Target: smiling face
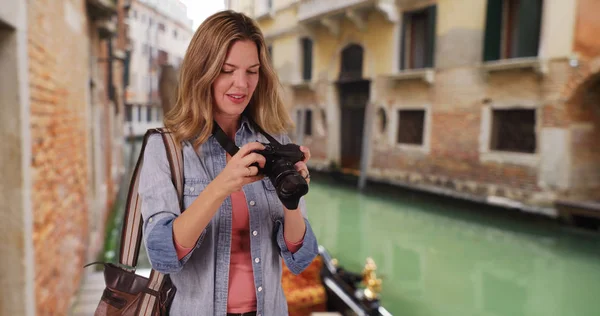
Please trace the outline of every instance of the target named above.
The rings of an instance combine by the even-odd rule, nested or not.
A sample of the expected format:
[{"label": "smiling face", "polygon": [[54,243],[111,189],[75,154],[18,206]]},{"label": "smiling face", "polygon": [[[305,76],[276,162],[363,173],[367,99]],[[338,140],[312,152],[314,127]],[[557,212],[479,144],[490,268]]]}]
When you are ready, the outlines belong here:
[{"label": "smiling face", "polygon": [[253,41],[246,40],[235,42],[231,45],[220,73],[212,84],[212,93],[216,105],[215,112],[215,116],[226,117],[230,118],[237,117],[243,112],[249,103],[258,83],[260,66],[257,46]]}]

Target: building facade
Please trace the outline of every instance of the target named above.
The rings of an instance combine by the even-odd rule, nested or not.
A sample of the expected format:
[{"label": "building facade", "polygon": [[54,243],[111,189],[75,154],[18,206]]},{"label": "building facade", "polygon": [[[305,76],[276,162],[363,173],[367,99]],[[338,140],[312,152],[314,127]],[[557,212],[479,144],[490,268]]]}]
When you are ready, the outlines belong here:
[{"label": "building facade", "polygon": [[103,244],[106,219],[115,197],[123,170],[122,157],[123,140],[122,129],[124,102],[123,74],[126,43],[123,30],[123,19],[127,4],[122,0],[65,0],[23,1],[1,0],[0,5],[0,99],[3,111],[0,133],[2,137],[3,155],[0,185],[3,197],[1,214],[6,218],[0,225],[0,267],[2,272],[0,315],[67,315],[71,298],[76,292],[83,273],[82,265],[95,260]]},{"label": "building facade", "polygon": [[509,0],[299,0],[226,0],[227,7],[254,16],[264,32],[272,60],[286,91],[286,101],[297,124],[293,133],[295,141],[310,146],[312,167],[355,174],[366,179],[555,216],[554,202],[564,199],[586,200],[600,198],[600,115],[599,80],[600,44],[593,34],[600,24],[589,15],[599,8],[594,0],[563,1],[558,0],[513,1]]},{"label": "building facade", "polygon": [[178,0],[134,0],[131,4],[131,8],[127,21],[129,32],[131,53],[130,58],[130,79],[126,93],[126,104],[127,122],[124,127],[126,135],[140,136],[149,128],[162,126],[163,111],[160,100],[159,83],[161,72],[164,66],[178,68],[182,61],[193,34],[192,20],[188,18],[186,6]]}]

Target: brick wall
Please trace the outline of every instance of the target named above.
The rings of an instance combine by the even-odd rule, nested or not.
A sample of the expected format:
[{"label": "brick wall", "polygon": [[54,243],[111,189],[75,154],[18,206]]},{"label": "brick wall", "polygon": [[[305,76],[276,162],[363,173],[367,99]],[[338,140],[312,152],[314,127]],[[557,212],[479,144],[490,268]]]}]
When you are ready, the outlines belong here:
[{"label": "brick wall", "polygon": [[[76,291],[80,279],[87,238],[87,183],[90,177],[87,170],[86,131],[86,81],[88,65],[87,36],[85,32],[74,32],[65,21],[64,14],[65,6],[59,0],[39,0],[28,4],[30,73],[32,158],[34,227],[36,298],[38,315],[64,315],[70,302],[65,299],[57,300],[56,294],[66,299]],[[85,16],[84,1],[72,2],[71,9],[81,16]]]},{"label": "brick wall", "polygon": [[574,51],[586,58],[596,57],[596,56],[600,55],[600,40],[597,35],[600,31],[600,22],[596,13],[600,11],[600,2],[593,0],[578,0],[577,15],[574,44]]},{"label": "brick wall", "polygon": [[[107,153],[98,156],[106,173],[104,185],[108,187],[107,199],[96,204],[92,174],[94,167],[89,149],[93,142],[89,137],[93,128],[88,116],[93,114],[90,103],[89,83],[91,78],[90,69],[90,46],[99,57],[103,57],[105,48],[94,38],[90,39],[90,34],[96,35],[86,15],[85,1],[71,0],[40,0],[29,2],[27,7],[29,20],[28,41],[30,89],[32,155],[31,165],[33,180],[34,243],[35,251],[35,290],[38,315],[66,315],[70,304],[69,298],[76,294],[83,271],[82,267],[87,261],[89,234],[90,206],[99,205],[102,212],[107,213],[109,202],[113,199],[111,170],[113,161],[110,150],[112,142],[107,124],[112,118],[103,94],[105,89],[96,89],[97,105],[104,106],[106,115],[99,119],[101,132]],[[103,68],[106,64],[100,61],[96,84],[102,85],[105,81]]]}]

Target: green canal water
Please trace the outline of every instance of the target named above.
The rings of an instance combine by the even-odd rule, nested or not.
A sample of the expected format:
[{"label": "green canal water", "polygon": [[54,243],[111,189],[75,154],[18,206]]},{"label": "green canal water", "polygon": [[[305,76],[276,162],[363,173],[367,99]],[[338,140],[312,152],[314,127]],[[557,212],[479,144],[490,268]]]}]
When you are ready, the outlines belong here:
[{"label": "green canal water", "polygon": [[[378,267],[378,274],[383,281],[382,303],[393,315],[418,316],[584,316],[600,315],[600,234],[578,231],[541,218],[520,215],[513,211],[459,201],[387,187],[369,186],[367,191],[359,193],[354,185],[348,185],[323,175],[313,177],[307,199],[309,219],[318,240],[345,268],[361,272],[367,257],[373,257]],[[108,236],[104,260],[112,260],[117,249],[120,220],[122,207],[118,206],[114,225]],[[149,267],[142,250],[139,267]],[[133,150],[136,157],[139,147]],[[133,151],[128,147],[127,156]]]}]

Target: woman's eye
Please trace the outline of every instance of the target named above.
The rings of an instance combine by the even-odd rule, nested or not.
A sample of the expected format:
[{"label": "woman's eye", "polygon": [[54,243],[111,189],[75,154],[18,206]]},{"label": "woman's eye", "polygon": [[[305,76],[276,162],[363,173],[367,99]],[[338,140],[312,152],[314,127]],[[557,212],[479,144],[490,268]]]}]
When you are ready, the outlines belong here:
[{"label": "woman's eye", "polygon": [[234,72],[231,70],[224,70],[223,68],[222,72],[228,74],[230,74]]},{"label": "woman's eye", "polygon": [[256,74],[259,72],[255,71],[248,71],[249,74]]}]

